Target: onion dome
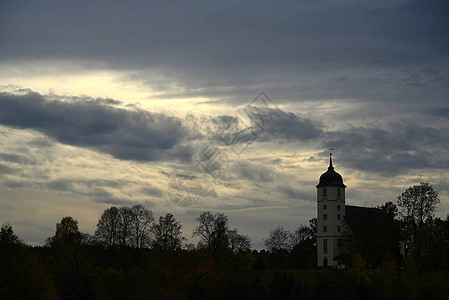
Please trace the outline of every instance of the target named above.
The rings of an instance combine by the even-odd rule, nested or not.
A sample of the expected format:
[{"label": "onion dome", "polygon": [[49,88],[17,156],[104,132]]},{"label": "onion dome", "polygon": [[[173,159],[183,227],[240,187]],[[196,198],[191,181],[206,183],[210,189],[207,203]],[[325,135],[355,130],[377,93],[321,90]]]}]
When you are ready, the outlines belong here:
[{"label": "onion dome", "polygon": [[330,155],[330,161],[329,166],[327,171],[320,176],[319,183],[316,187],[333,186],[342,187],[346,187],[343,183],[343,179],[341,175],[335,171],[333,166],[332,163],[332,152]]}]

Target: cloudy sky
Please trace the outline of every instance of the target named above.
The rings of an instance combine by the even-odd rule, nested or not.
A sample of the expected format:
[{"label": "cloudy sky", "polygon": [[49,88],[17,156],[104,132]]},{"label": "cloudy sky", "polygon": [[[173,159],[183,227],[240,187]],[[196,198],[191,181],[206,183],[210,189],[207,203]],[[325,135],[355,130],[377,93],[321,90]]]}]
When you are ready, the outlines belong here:
[{"label": "cloudy sky", "polygon": [[41,244],[54,232],[56,223],[67,214],[79,220],[80,230],[92,234],[103,210],[114,205],[143,204],[157,216],[170,212],[184,225],[184,235],[190,239],[196,216],[206,210],[222,212],[229,217],[230,226],[251,237],[255,248],[259,248],[270,230],[279,225],[291,230],[315,216],[315,186],[328,164],[328,147],[334,147],[334,167],[345,179],[347,203],[353,205],[376,206],[395,199],[404,189],[427,180],[439,191],[441,202],[435,214],[445,218],[449,207],[449,3],[440,0],[244,1],[37,1],[5,0],[0,6],[0,223],[9,222],[26,243]]}]

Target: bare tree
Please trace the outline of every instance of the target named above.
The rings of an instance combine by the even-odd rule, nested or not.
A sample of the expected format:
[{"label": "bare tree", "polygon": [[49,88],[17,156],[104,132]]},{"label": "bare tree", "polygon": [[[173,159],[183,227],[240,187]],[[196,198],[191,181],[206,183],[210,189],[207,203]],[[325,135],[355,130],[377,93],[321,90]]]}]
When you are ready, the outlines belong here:
[{"label": "bare tree", "polygon": [[144,207],[144,206],[139,204],[131,207],[131,224],[130,228],[132,240],[132,245],[136,248],[140,249],[149,246],[151,241],[151,231],[154,220],[152,212]]},{"label": "bare tree", "polygon": [[197,220],[199,224],[193,231],[193,237],[197,236],[198,237],[200,238],[199,246],[204,247],[211,248],[213,239],[214,223],[215,218],[213,214],[212,213],[208,211],[209,212],[203,212],[197,219]]},{"label": "bare tree", "polygon": [[269,237],[265,240],[264,239],[264,243],[269,252],[274,253],[279,253],[284,251],[288,251],[290,248],[290,235],[289,231],[285,230],[282,226],[279,226],[273,230],[269,233]]},{"label": "bare tree", "polygon": [[293,248],[305,242],[310,242],[312,245],[316,245],[317,233],[317,218],[313,218],[309,220],[309,226],[304,225],[300,225],[294,232],[290,233],[290,244],[291,248]]},{"label": "bare tree", "polygon": [[121,218],[119,210],[114,205],[104,211],[97,224],[97,228],[94,235],[96,240],[103,245],[108,246],[119,245],[119,231],[121,223]]},{"label": "bare tree", "polygon": [[228,230],[228,235],[229,243],[232,253],[235,254],[246,251],[250,250],[251,246],[251,239],[246,235],[239,234],[237,229],[231,229],[233,230]]},{"label": "bare tree", "polygon": [[157,249],[164,250],[169,250],[173,251],[181,248],[183,243],[186,239],[182,235],[182,227],[181,223],[177,221],[171,213],[167,213],[166,216],[160,216],[158,222],[153,225],[153,229],[154,239],[152,243],[153,247]]},{"label": "bare tree", "polygon": [[129,207],[124,206],[119,208],[119,217],[120,219],[118,231],[119,245],[122,247],[131,247],[133,242],[132,240],[131,225],[133,218],[133,213],[130,207]]},{"label": "bare tree", "polygon": [[128,207],[124,206],[117,208],[113,206],[104,211],[97,224],[97,228],[95,232],[95,237],[96,241],[103,245],[108,246],[116,245],[122,247],[127,247],[142,248],[150,245],[151,235],[151,231],[154,220],[152,212],[141,205],[136,205],[132,207]]},{"label": "bare tree", "polygon": [[224,214],[220,213],[213,214],[209,212],[204,212],[196,219],[199,223],[198,227],[193,230],[193,237],[197,236],[200,238],[199,247],[206,247],[210,249],[223,249],[227,248],[229,242],[227,233],[228,231],[228,222],[227,218]]},{"label": "bare tree", "polygon": [[226,216],[224,214],[220,213],[215,213],[214,231],[212,244],[215,250],[216,249],[224,249],[228,248],[228,246],[229,242],[227,232],[228,234],[228,220]]},{"label": "bare tree", "polygon": [[308,240],[313,238],[313,233],[311,228],[305,225],[300,225],[294,232],[290,233],[290,239],[289,244],[290,242],[290,247],[292,248]]},{"label": "bare tree", "polygon": [[430,218],[434,216],[435,207],[440,201],[438,197],[438,192],[434,190],[430,184],[426,182],[421,182],[420,184],[408,188],[407,190],[397,197],[397,202],[399,207],[402,207],[400,212],[403,217],[407,218],[414,223],[415,226],[419,228],[421,226]]},{"label": "bare tree", "polygon": [[277,261],[278,267],[283,268],[284,266],[283,262],[283,258],[284,254],[290,250],[290,232],[286,230],[281,226],[278,226],[269,233],[269,237],[263,241],[268,251],[273,254],[273,257],[277,257]]}]

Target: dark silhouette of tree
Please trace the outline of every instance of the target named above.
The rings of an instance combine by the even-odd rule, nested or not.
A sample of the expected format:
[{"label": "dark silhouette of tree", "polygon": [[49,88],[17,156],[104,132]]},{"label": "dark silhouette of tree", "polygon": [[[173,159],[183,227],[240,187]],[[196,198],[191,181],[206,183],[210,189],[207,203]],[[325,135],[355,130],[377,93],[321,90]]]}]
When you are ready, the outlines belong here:
[{"label": "dark silhouette of tree", "polygon": [[397,204],[400,208],[400,214],[402,218],[403,230],[405,234],[407,251],[412,251],[418,258],[421,254],[422,243],[416,239],[421,229],[425,223],[433,218],[436,205],[441,202],[438,197],[438,192],[434,190],[430,184],[426,182],[421,182],[420,184],[408,188],[407,190],[397,197]]},{"label": "dark silhouette of tree", "polygon": [[58,292],[59,298],[64,299],[91,299],[94,297],[89,279],[88,280],[87,274],[91,273],[91,257],[89,254],[89,235],[79,232],[78,225],[78,221],[72,217],[68,216],[61,219],[61,222],[57,223],[55,235],[47,239],[46,244],[50,248],[49,267],[52,272]]},{"label": "dark silhouette of tree", "polygon": [[429,270],[443,270],[449,266],[449,222],[441,220],[439,217],[434,219],[429,219],[419,229],[415,238],[415,243],[420,245],[420,249],[419,257],[416,252],[414,256],[416,262],[421,268]]},{"label": "dark silhouette of tree", "polygon": [[387,226],[384,235],[383,239],[385,240],[391,231],[391,235],[394,239],[394,242],[396,246],[390,254],[385,257],[394,257],[395,260],[400,261],[402,260],[402,258],[399,247],[399,243],[403,240],[403,236],[401,228],[401,222],[397,205],[390,201],[388,201],[377,208],[383,209],[386,213],[386,217],[387,217],[385,222]]},{"label": "dark silhouette of tree", "polygon": [[290,233],[289,241],[290,245],[291,249],[292,248],[308,240],[312,240],[313,238],[313,230],[308,226],[304,225],[300,225],[294,232]]},{"label": "dark silhouette of tree", "polygon": [[224,249],[228,248],[229,241],[227,233],[228,233],[228,220],[227,218],[224,214],[218,213],[215,215],[214,230],[213,240],[213,245],[214,249]]},{"label": "dark silhouette of tree", "polygon": [[12,228],[9,224],[3,224],[0,230],[0,299],[57,299],[56,290],[45,270],[45,269],[34,253],[31,251],[30,247],[26,246],[20,238],[16,236]]},{"label": "dark silhouette of tree", "polygon": [[77,262],[77,251],[80,246],[88,241],[88,235],[80,232],[78,228],[78,221],[71,216],[67,216],[62,218],[60,222],[56,224],[56,230],[54,236],[50,237],[46,240],[46,245],[51,248],[53,252],[62,254],[60,258],[65,261],[71,261],[70,264],[74,269]]},{"label": "dark silhouette of tree", "polygon": [[183,243],[186,239],[182,235],[182,227],[181,223],[177,221],[171,213],[168,213],[164,216],[160,216],[159,221],[154,224],[152,230],[154,235],[154,239],[152,243],[153,247],[160,250],[168,251],[172,251],[176,250],[181,249]]},{"label": "dark silhouette of tree", "polygon": [[199,246],[202,247],[212,248],[213,239],[214,231],[214,226],[215,216],[210,212],[203,212],[197,219],[199,226],[194,229],[193,232],[193,237],[198,236],[200,239]]},{"label": "dark silhouette of tree", "polygon": [[312,218],[314,219],[309,220],[309,226],[304,225],[300,225],[294,232],[290,233],[290,237],[289,240],[291,252],[290,253],[290,267],[301,268],[312,267],[316,265],[316,250],[317,228],[317,222],[316,218]]},{"label": "dark silhouette of tree", "polygon": [[286,230],[281,226],[278,226],[273,230],[269,233],[269,237],[265,240],[264,239],[264,243],[268,251],[272,253],[278,253],[284,251],[288,251],[290,248],[290,232]]},{"label": "dark silhouette of tree", "polygon": [[11,225],[7,223],[7,224],[2,225],[0,231],[0,242],[4,245],[21,246],[23,245],[23,241],[17,236],[15,234]]},{"label": "dark silhouette of tree", "polygon": [[94,235],[96,240],[101,244],[105,246],[111,246],[119,244],[119,231],[121,223],[121,216],[119,210],[114,205],[104,211],[99,220],[97,224],[97,228]]},{"label": "dark silhouette of tree", "polygon": [[113,206],[104,211],[98,222],[94,237],[98,243],[104,246],[112,246],[114,245],[127,248],[130,247],[139,249],[149,247],[151,244],[152,227],[154,223],[154,219],[151,210],[146,209],[143,205],[136,205],[131,207],[123,206],[118,208]]},{"label": "dark silhouette of tree", "polygon": [[392,220],[396,220],[398,216],[399,211],[397,205],[390,201],[387,202],[379,207],[379,208],[383,209],[387,212],[387,216]]},{"label": "dark silhouette of tree", "polygon": [[440,203],[438,196],[438,192],[434,190],[430,184],[426,182],[421,182],[420,184],[408,188],[407,190],[397,197],[397,202],[399,207],[402,207],[400,212],[403,217],[409,219],[413,222],[414,226],[419,227],[423,225],[428,219],[433,217],[436,205]]},{"label": "dark silhouette of tree", "polygon": [[132,245],[132,239],[131,235],[132,235],[131,229],[133,217],[133,213],[130,207],[129,207],[124,206],[119,208],[119,217],[120,219],[118,231],[119,241],[119,245],[122,247],[131,247]]},{"label": "dark silhouette of tree", "polygon": [[231,229],[233,230],[228,230],[228,237],[231,250],[232,253],[235,254],[242,252],[244,252],[250,250],[251,246],[251,239],[246,235],[239,234],[237,229]]},{"label": "dark silhouette of tree", "polygon": [[80,232],[78,228],[78,221],[70,216],[62,218],[60,222],[56,224],[56,231],[54,236],[47,239],[46,244],[52,248],[69,248],[73,246],[79,245],[87,241],[88,236]]},{"label": "dark silhouette of tree", "polygon": [[290,232],[286,230],[282,226],[278,226],[269,233],[269,237],[263,241],[267,249],[273,256],[273,258],[276,258],[277,266],[279,268],[283,268],[283,256],[290,251]]},{"label": "dark silhouette of tree", "polygon": [[224,249],[228,248],[229,241],[227,233],[228,233],[228,222],[227,218],[224,214],[220,213],[213,214],[208,211],[201,214],[197,219],[199,224],[193,231],[193,236],[196,236],[200,238],[199,245],[198,243],[199,248],[206,248],[215,250],[220,249]]},{"label": "dark silhouette of tree", "polygon": [[139,204],[131,207],[131,230],[132,244],[134,247],[139,249],[150,246],[151,242],[151,230],[154,222],[154,218],[152,212],[144,207],[144,206]]}]

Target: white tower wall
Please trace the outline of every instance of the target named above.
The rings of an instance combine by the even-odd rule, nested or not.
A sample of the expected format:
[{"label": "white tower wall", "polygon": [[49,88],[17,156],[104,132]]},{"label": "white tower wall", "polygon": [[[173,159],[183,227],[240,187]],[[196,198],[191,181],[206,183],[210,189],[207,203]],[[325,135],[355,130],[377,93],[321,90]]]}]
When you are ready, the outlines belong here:
[{"label": "white tower wall", "polygon": [[317,240],[317,251],[318,265],[319,267],[328,266],[333,266],[337,265],[337,261],[333,259],[340,254],[339,249],[339,241],[342,236],[343,226],[343,219],[345,215],[345,187],[342,177],[334,171],[332,164],[332,158],[330,158],[330,164],[327,172],[320,177],[320,182],[317,186],[317,223],[318,227]]}]

